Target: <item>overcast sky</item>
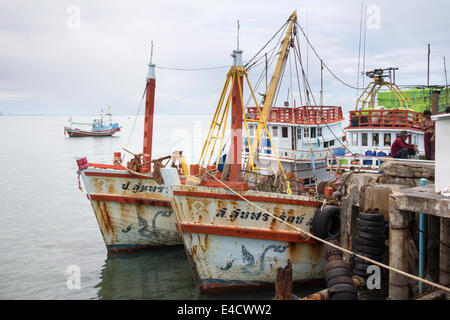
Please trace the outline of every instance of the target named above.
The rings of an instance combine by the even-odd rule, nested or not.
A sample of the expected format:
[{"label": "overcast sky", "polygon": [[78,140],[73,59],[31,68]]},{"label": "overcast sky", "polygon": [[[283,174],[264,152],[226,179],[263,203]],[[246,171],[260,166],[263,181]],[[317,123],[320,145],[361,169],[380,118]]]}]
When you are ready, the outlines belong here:
[{"label": "overcast sky", "polygon": [[[261,48],[289,17],[293,10],[297,10],[300,24],[308,31],[310,40],[324,61],[337,76],[355,87],[357,81],[358,49],[361,1],[316,0],[312,1],[199,1],[186,0],[182,1],[58,1],[0,0],[0,112],[19,114],[94,114],[111,104],[113,114],[136,114],[144,88],[150,54],[150,42],[154,41],[153,61],[158,67],[181,68],[198,68],[222,66],[232,63],[230,54],[236,47],[236,20],[240,20],[240,48],[244,50],[244,60],[248,60]],[[427,43],[431,44],[430,84],[445,84],[443,56],[450,60],[450,38],[449,1],[374,1],[364,2],[369,7],[366,52],[366,69],[395,66],[400,68],[396,78],[398,84],[426,84],[427,64]],[[177,71],[162,69],[156,69],[157,83],[156,111],[160,113],[211,113],[215,109],[227,72],[227,68],[204,71]],[[324,72],[325,105],[342,105],[346,110],[354,107],[356,91],[346,87]],[[309,76],[312,89],[316,95],[320,88],[320,69],[318,61],[309,50]],[[252,70],[248,73],[252,81],[256,80],[260,70]],[[306,51],[303,47],[302,55],[306,58]]]}]

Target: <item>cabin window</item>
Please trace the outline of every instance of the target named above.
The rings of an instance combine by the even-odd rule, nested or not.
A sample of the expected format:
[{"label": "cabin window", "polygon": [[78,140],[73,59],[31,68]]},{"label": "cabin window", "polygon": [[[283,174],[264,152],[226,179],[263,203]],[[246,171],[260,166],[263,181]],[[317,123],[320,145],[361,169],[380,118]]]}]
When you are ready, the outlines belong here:
[{"label": "cabin window", "polygon": [[368,144],[368,134],[366,133],[362,133],[361,135],[362,139],[360,140],[362,140],[362,144],[360,145],[364,146],[367,146]]},{"label": "cabin window", "polygon": [[389,133],[385,133],[384,136],[384,146],[391,146],[391,135]]},{"label": "cabin window", "polygon": [[358,144],[358,134],[356,133],[352,133],[352,144],[355,146],[359,145]]},{"label": "cabin window", "polygon": [[309,128],[304,128],[304,137],[307,138],[309,137]]},{"label": "cabin window", "polygon": [[329,145],[329,142],[327,141],[324,142],[324,146],[326,149]]},{"label": "cabin window", "polygon": [[311,138],[316,138],[316,127],[311,127],[311,132],[310,135],[311,133]]},{"label": "cabin window", "polygon": [[318,127],[317,130],[317,136],[320,137],[322,136],[322,127]]},{"label": "cabin window", "polygon": [[300,140],[302,139],[302,128],[297,128],[297,139]]},{"label": "cabin window", "polygon": [[282,137],[284,138],[288,138],[288,127],[282,127]]},{"label": "cabin window", "polygon": [[249,126],[249,136],[252,137],[254,136],[254,126]]},{"label": "cabin window", "polygon": [[372,146],[378,146],[379,144],[379,133],[372,133]]},{"label": "cabin window", "polygon": [[278,128],[277,126],[273,126],[272,129],[272,136],[274,137],[278,137]]},{"label": "cabin window", "polygon": [[329,141],[329,146],[334,146],[335,142],[336,141],[333,140]]}]

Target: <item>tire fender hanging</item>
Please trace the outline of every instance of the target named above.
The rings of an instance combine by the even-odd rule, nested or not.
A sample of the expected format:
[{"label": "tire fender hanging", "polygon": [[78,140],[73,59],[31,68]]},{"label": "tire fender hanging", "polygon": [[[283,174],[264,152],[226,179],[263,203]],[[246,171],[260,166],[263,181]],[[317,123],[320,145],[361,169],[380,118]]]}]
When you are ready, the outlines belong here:
[{"label": "tire fender hanging", "polygon": [[338,237],[340,233],[340,209],[338,206],[330,205],[325,205],[322,209],[318,209],[315,214],[312,221],[312,230],[315,235],[323,239],[334,237]]}]

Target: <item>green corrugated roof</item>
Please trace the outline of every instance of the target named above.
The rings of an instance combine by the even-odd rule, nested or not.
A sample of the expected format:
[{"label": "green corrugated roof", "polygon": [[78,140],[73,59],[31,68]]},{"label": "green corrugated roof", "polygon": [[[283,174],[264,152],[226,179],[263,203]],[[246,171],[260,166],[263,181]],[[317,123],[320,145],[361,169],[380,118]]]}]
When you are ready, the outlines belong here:
[{"label": "green corrugated roof", "polygon": [[[431,110],[432,106],[432,91],[440,91],[438,106],[439,112],[444,110],[447,106],[450,106],[450,88],[447,89],[443,88],[416,88],[412,89],[402,90],[402,91],[406,96],[407,98],[411,99],[413,105],[413,109],[418,112],[422,112],[427,109]],[[379,92],[377,98],[379,106],[384,106],[388,109],[393,109],[400,108],[400,104],[398,100],[394,94],[390,91],[386,91],[382,92]]]}]

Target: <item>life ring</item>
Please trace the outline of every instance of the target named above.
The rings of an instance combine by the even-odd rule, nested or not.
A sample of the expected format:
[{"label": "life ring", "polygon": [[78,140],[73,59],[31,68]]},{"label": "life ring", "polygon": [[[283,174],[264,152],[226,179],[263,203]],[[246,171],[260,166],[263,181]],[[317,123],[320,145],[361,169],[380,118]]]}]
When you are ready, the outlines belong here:
[{"label": "life ring", "polygon": [[317,210],[317,211],[313,218],[312,225],[312,230],[315,235],[323,239],[330,238],[338,237],[340,233],[340,209],[338,206],[330,205],[326,205],[321,209]]}]

